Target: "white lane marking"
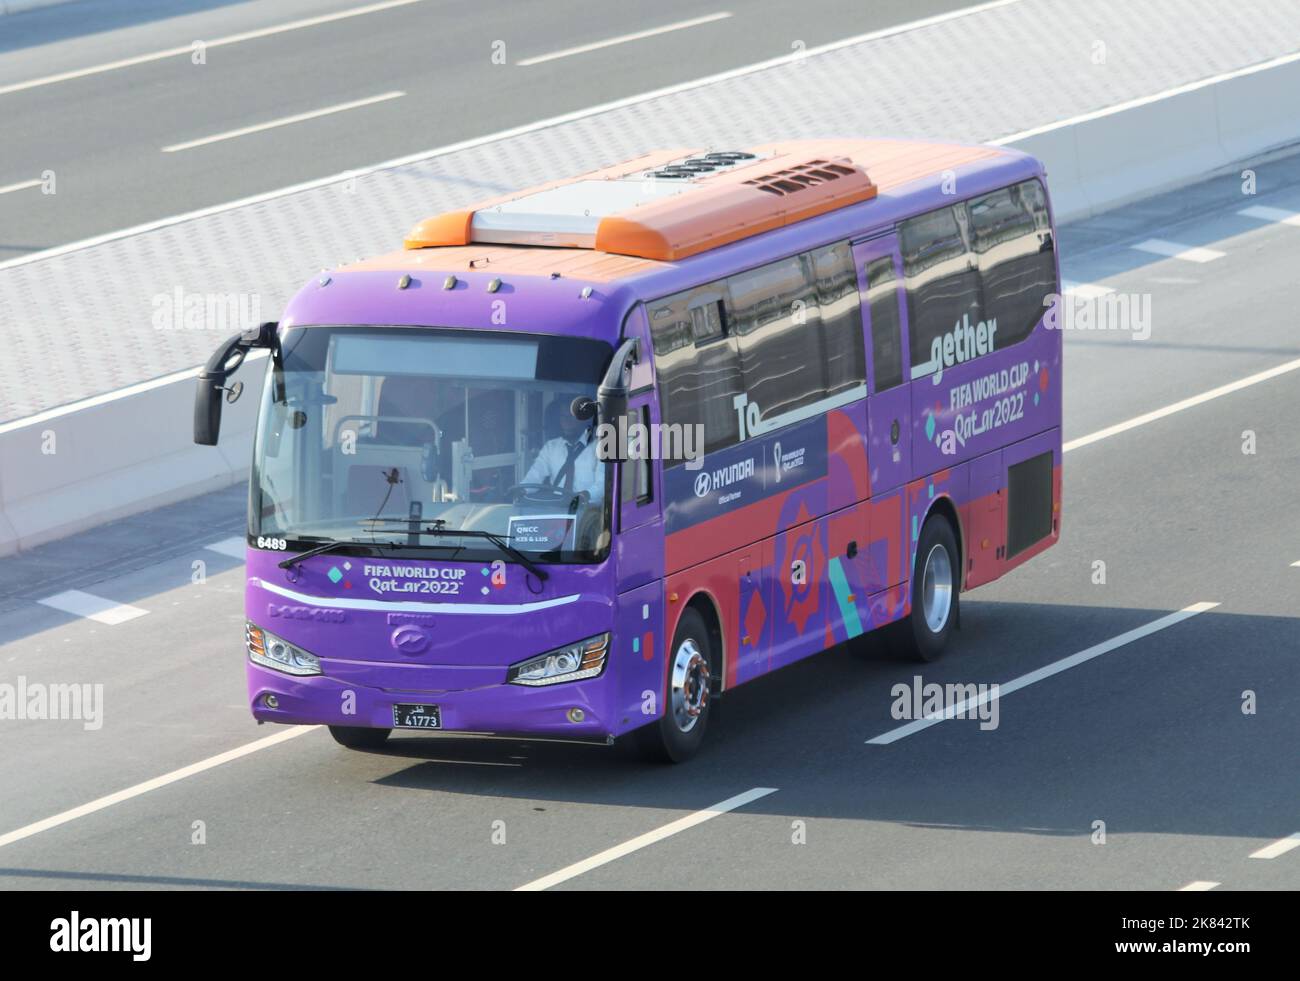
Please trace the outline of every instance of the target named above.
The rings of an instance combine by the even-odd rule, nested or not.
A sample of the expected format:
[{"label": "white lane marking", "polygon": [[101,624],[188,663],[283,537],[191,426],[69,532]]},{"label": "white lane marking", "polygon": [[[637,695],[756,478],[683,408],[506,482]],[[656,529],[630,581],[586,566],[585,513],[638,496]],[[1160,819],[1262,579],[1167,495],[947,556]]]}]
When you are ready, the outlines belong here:
[{"label": "white lane marking", "polygon": [[391,100],[404,96],[405,92],[393,91],[387,93],[285,117],[185,142],[162,147],[162,152],[167,153],[182,151],[310,120]]},{"label": "white lane marking", "polygon": [[579,599],[580,594],[573,594],[529,603],[511,604],[487,603],[470,603],[375,600],[332,596],[316,596],[297,592],[256,577],[249,577],[248,583],[302,604],[321,607],[396,612],[415,612],[461,614],[500,614],[509,615],[533,612],[574,603]]},{"label": "white lane marking", "polygon": [[242,536],[235,536],[208,544],[205,548],[243,561],[246,557],[246,539]]},{"label": "white lane marking", "polygon": [[[424,0],[384,0],[384,1],[333,13],[303,19],[208,40],[197,39],[208,49],[237,43],[413,4]],[[84,68],[67,71],[22,82],[0,86],[1,95],[64,81],[192,53],[195,41],[187,44]]]},{"label": "white lane marking", "polygon": [[1274,842],[1252,853],[1249,857],[1253,859],[1273,859],[1281,856],[1300,846],[1300,832],[1296,832],[1287,837]]},{"label": "white lane marking", "polygon": [[1157,420],[1287,373],[1300,369],[1300,358],[1188,398],[1070,441],[1063,444],[1063,452],[1067,452]]},{"label": "white lane marking", "polygon": [[516,127],[329,176],[148,222],[0,262],[1,270],[88,248],[149,231],[334,184],[414,163],[421,162],[598,115],[663,97],[689,91],[873,40],[896,35],[1023,2],[1025,0],[991,0],[985,3],[843,39],[800,52],[794,52],[715,74],[588,107]]},{"label": "white lane marking", "polygon": [[1292,562],[1291,566],[1294,567],[1300,568],[1300,561]]},{"label": "white lane marking", "polygon": [[1153,238],[1134,244],[1129,248],[1149,253],[1190,262],[1205,263],[1224,257],[1225,253],[1220,251],[1201,247],[1190,246],[1167,240]]},{"label": "white lane marking", "polygon": [[1273,69],[1300,60],[1300,51],[1175,87],[1150,95],[1140,97],[1097,110],[1056,121],[990,141],[993,145],[1005,145],[1058,129],[1101,118],[1150,104],[1233,79]]},{"label": "white lane marking", "polygon": [[0,836],[0,848],[46,831],[224,764],[278,744],[318,728],[317,726],[292,726],[283,731],[151,779],[9,832]]},{"label": "white lane marking", "polygon": [[601,41],[573,47],[521,60],[515,63],[521,68],[605,48],[652,37],[730,18],[732,14],[725,11],[677,22],[654,28],[618,36]]},{"label": "white lane marking", "polygon": [[4,194],[21,190],[38,186],[42,184],[44,180],[38,179],[33,179],[2,186],[0,186],[0,194]]},{"label": "white lane marking", "polygon": [[1210,891],[1220,885],[1220,883],[1211,881],[1198,880],[1192,882],[1185,886],[1181,887],[1178,891],[1187,891],[1191,892]]},{"label": "white lane marking", "polygon": [[1218,606],[1218,602],[1199,602],[1028,673],[1000,685],[996,697],[988,690],[979,696],[948,707],[945,711],[906,723],[866,741],[867,745],[887,745],[959,715],[967,717],[981,705],[1048,678],[1133,642],[1175,625]]},{"label": "white lane marking", "polygon": [[1089,283],[1082,283],[1066,280],[1062,280],[1062,293],[1069,295],[1076,296],[1082,299],[1092,299],[1113,293],[1114,289],[1104,285]]},{"label": "white lane marking", "polygon": [[566,881],[726,813],[736,809],[775,792],[776,788],[757,787],[639,836],[551,874],[518,887],[515,891],[541,891]]},{"label": "white lane marking", "polygon": [[1236,214],[1268,222],[1300,226],[1300,213],[1267,206],[1254,206],[1239,210]]},{"label": "white lane marking", "polygon": [[79,590],[69,590],[37,600],[40,604],[107,625],[116,625],[146,615],[149,611],[126,604],[122,604]]}]

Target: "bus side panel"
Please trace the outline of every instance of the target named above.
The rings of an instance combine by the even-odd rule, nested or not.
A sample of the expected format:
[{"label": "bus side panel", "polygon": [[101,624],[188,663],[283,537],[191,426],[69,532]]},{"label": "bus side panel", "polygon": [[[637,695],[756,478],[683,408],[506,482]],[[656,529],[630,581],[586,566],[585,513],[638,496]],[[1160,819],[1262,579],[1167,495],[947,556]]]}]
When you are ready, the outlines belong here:
[{"label": "bus side panel", "polygon": [[1004,474],[1002,467],[1002,451],[998,450],[974,460],[970,465],[970,501],[961,509],[962,519],[967,533],[964,554],[965,589],[970,589],[996,579],[1002,574],[1005,533],[1003,510]]},{"label": "bus side panel", "polygon": [[[616,736],[659,718],[664,704],[665,652],[667,645],[664,632],[664,594],[662,581],[656,581],[620,594],[617,602],[608,670],[614,671],[616,680],[609,717]],[[646,692],[654,694],[654,700],[647,699]]]},{"label": "bus side panel", "polygon": [[1041,321],[1024,341],[912,381],[912,473],[921,475],[973,459],[1002,446],[1061,424],[1060,333]]}]

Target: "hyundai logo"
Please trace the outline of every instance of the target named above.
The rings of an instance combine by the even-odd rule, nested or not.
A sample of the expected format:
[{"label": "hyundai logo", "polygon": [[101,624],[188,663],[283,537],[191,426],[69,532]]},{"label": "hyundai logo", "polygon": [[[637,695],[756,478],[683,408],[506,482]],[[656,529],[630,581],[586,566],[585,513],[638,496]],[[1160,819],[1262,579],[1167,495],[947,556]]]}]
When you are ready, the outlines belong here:
[{"label": "hyundai logo", "polygon": [[428,635],[418,626],[408,624],[397,627],[391,635],[391,645],[399,652],[405,655],[414,656],[426,650],[429,644]]},{"label": "hyundai logo", "polygon": [[711,488],[711,479],[710,474],[706,472],[702,472],[696,478],[694,484],[694,491],[697,497],[703,497],[707,495]]}]

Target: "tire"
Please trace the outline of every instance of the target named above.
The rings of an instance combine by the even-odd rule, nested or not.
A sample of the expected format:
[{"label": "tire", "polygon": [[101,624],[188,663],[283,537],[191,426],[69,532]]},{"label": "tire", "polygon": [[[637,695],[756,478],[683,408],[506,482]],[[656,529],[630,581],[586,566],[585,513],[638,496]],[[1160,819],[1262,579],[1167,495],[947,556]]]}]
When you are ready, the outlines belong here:
[{"label": "tire", "polygon": [[392,730],[385,728],[376,728],[341,726],[329,725],[329,731],[334,741],[347,748],[357,750],[377,749],[384,745]]},{"label": "tire", "polygon": [[894,645],[909,658],[923,662],[932,662],[943,653],[958,618],[960,576],[958,554],[954,532],[948,520],[940,515],[932,515],[923,527],[918,543],[911,582],[911,606],[910,615],[892,626]]},{"label": "tire", "polygon": [[669,763],[683,762],[695,755],[703,742],[711,712],[711,669],[714,662],[708,631],[703,618],[696,609],[687,609],[680,619],[672,644],[668,650],[668,693],[663,713],[659,720],[638,730],[636,734],[638,746],[643,756],[656,762]]}]

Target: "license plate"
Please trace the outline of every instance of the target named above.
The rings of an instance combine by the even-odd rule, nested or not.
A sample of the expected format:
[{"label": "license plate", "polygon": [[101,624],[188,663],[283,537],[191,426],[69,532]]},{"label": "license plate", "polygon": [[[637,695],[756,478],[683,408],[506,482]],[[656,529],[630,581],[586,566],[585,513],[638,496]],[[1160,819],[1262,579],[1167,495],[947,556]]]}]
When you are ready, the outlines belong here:
[{"label": "license plate", "polygon": [[439,705],[398,703],[393,706],[393,728],[422,729],[441,729],[441,723]]}]

